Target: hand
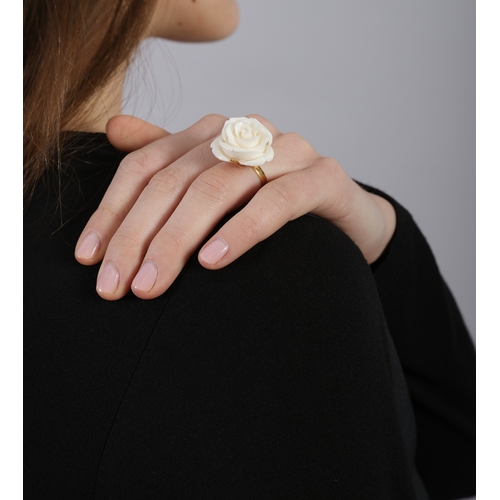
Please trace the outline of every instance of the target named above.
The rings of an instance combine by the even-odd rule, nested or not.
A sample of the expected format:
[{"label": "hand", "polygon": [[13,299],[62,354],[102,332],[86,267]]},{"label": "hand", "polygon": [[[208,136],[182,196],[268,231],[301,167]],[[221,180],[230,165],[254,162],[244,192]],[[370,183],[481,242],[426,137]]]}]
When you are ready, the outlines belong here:
[{"label": "hand", "polygon": [[100,296],[109,300],[120,299],[131,289],[139,297],[146,299],[158,297],[173,283],[188,259],[210,233],[224,215],[247,202],[246,206],[224,225],[203,247],[198,256],[201,265],[209,269],[219,269],[231,263],[256,244],[270,236],[287,222],[308,213],[312,213],[332,222],[345,232],[357,244],[369,264],[374,262],[381,254],[392,237],[396,222],[394,209],[385,199],[365,191],[349,177],[335,159],[320,156],[305,139],[294,133],[283,134],[264,118],[256,116],[273,134],[274,160],[263,167],[269,182],[261,188],[259,178],[251,168],[241,168],[215,159],[210,148],[211,140],[220,133],[226,118],[218,115],[209,115],[184,131],[173,135],[133,117],[116,117],[109,122],[107,130],[109,140],[116,147],[126,151],[139,148],[123,160],[99,207],[87,224],[77,244],[76,259],[83,264],[92,265],[103,259],[96,288]]}]

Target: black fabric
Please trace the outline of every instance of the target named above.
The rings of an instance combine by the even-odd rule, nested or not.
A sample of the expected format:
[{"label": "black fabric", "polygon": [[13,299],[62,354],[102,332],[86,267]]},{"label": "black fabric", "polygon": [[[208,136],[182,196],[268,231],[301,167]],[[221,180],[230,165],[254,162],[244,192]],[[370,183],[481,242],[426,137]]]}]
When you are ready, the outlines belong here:
[{"label": "black fabric", "polygon": [[26,499],[213,499],[256,498],[428,499],[452,499],[475,494],[475,352],[456,306],[439,273],[431,253],[410,215],[393,200],[399,220],[396,233],[385,255],[370,270],[356,246],[344,233],[322,219],[309,215],[296,219],[223,270],[207,271],[192,257],[172,287],[162,297],[146,302],[130,294],[115,303],[102,300],[94,291],[98,267],[80,266],[72,257],[77,237],[100,200],[123,155],[110,146],[103,134],[81,134],[66,154],[63,169],[44,177],[25,215],[24,290],[25,483],[24,494]]},{"label": "black fabric", "polygon": [[419,431],[416,461],[418,470],[426,483],[432,498],[459,498],[473,495],[475,482],[475,350],[455,301],[445,282],[440,276],[439,270],[429,245],[408,211],[392,198],[376,189],[364,186],[368,190],[383,196],[395,206],[398,222],[395,234],[385,254],[374,266],[376,281],[388,325],[404,370],[411,396]]}]

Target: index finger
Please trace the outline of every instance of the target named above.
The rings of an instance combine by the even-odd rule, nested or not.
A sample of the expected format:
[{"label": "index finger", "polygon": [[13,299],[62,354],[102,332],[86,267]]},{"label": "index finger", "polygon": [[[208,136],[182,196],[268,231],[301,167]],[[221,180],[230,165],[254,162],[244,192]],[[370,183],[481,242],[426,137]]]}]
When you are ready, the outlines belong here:
[{"label": "index finger", "polygon": [[97,210],[88,221],[76,245],[75,257],[81,264],[92,265],[100,261],[104,255],[105,251],[110,240],[150,180],[156,173],[169,165],[197,146],[205,142],[219,133],[226,118],[220,115],[207,115],[190,127],[180,132],[162,138],[126,156],[121,163]]}]

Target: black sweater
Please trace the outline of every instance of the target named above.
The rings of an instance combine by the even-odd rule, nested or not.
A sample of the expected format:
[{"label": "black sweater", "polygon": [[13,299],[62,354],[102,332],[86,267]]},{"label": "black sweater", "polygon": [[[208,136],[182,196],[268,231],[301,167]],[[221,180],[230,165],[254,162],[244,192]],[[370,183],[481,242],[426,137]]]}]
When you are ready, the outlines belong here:
[{"label": "black sweater", "polygon": [[397,212],[397,231],[383,256],[370,268],[354,243],[332,224],[311,215],[296,219],[223,270],[206,271],[193,256],[171,288],[159,298],[145,302],[131,294],[116,302],[103,301],[94,291],[98,266],[90,268],[79,265],[72,256],[78,236],[101,199],[123,155],[112,147],[102,134],[81,134],[73,147],[67,148],[63,170],[44,176],[25,215],[24,287],[25,495],[26,499],[320,499],[451,499],[475,495],[475,351],[454,300],[440,274],[429,247],[409,213],[387,195],[365,186],[390,200]]}]

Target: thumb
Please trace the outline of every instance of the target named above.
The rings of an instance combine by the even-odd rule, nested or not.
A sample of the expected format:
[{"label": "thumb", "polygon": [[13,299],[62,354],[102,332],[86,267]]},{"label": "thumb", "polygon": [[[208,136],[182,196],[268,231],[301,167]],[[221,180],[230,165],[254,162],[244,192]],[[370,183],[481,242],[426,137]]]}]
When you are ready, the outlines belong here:
[{"label": "thumb", "polygon": [[128,115],[118,115],[111,118],[106,125],[106,132],[108,139],[113,146],[121,151],[130,152],[139,149],[160,138],[170,135],[170,133],[161,128],[139,118]]}]

